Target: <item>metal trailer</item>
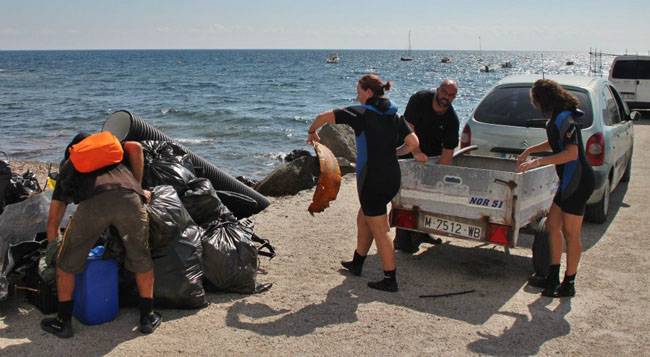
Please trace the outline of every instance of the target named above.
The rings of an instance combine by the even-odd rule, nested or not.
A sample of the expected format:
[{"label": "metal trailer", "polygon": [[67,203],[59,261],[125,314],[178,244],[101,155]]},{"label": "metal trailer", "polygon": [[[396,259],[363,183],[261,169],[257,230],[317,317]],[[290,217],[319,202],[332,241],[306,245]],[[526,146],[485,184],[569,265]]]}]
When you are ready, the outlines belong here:
[{"label": "metal trailer", "polygon": [[438,165],[433,157],[426,163],[420,163],[411,159],[399,161],[402,174],[400,191],[392,201],[391,225],[414,232],[483,241],[504,246],[507,252],[517,244],[521,227],[526,227],[536,234],[533,246],[533,262],[536,272],[544,275],[548,262],[548,245],[543,220],[551,205],[558,183],[554,166],[548,165],[522,173],[516,173],[516,160],[472,155],[460,155],[455,157],[451,165]]}]

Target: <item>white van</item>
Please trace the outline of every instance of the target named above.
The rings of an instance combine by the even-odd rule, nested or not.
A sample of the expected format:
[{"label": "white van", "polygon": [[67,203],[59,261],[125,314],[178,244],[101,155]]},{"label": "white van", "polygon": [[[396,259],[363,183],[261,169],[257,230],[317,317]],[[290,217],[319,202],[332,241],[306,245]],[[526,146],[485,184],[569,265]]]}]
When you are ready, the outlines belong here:
[{"label": "white van", "polygon": [[609,79],[614,85],[628,105],[630,109],[650,109],[650,56],[628,55],[623,55],[615,57],[610,68]]}]

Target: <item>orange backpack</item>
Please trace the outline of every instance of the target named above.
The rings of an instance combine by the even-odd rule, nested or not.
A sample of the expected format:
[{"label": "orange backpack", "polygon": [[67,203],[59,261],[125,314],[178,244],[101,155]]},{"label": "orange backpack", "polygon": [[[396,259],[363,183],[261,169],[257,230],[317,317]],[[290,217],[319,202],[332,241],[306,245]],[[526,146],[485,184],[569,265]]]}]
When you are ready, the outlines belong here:
[{"label": "orange backpack", "polygon": [[109,131],[104,131],[89,136],[73,146],[69,149],[70,156],[70,160],[77,171],[83,173],[89,173],[108,166],[122,162],[124,152],[121,144],[117,138]]}]

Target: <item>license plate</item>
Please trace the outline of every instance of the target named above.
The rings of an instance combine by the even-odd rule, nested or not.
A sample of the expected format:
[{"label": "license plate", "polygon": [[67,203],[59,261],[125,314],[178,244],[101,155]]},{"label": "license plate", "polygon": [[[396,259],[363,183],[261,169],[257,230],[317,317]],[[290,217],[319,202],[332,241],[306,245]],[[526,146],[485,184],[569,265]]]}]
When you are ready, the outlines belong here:
[{"label": "license plate", "polygon": [[479,239],[482,237],[482,229],[481,227],[468,224],[446,219],[433,216],[425,215],[424,218],[424,227],[435,231],[468,238]]}]

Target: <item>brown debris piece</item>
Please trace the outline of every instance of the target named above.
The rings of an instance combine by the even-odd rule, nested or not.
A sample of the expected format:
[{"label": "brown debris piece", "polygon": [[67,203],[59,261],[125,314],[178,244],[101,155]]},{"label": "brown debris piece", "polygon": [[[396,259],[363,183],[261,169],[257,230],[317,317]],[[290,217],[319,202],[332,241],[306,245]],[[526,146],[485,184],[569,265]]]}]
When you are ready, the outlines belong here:
[{"label": "brown debris piece", "polygon": [[336,199],[341,183],[341,174],[337,159],[328,147],[315,141],[314,148],[319,161],[320,169],[320,173],[313,198],[308,210],[312,215],[316,212],[322,212],[328,207],[330,202]]}]

